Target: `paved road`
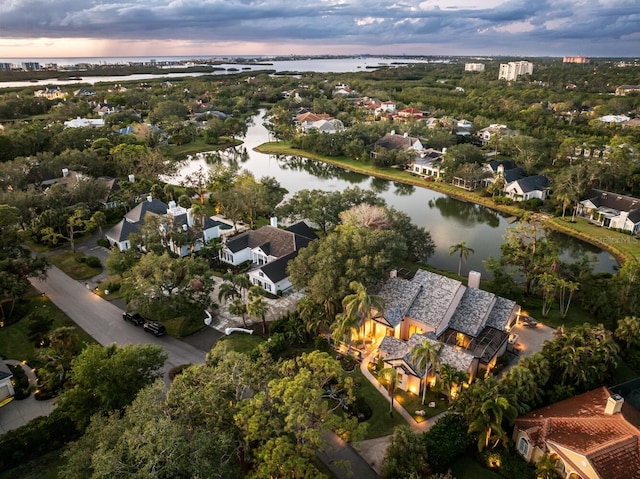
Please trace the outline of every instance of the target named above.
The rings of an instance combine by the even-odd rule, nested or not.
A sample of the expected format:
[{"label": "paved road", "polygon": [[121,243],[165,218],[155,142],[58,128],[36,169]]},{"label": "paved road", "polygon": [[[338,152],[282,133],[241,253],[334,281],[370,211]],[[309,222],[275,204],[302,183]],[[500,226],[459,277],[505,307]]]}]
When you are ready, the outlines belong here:
[{"label": "paved road", "polygon": [[165,365],[165,375],[173,367],[186,364],[204,363],[205,357],[205,352],[174,338],[167,336],[158,338],[127,322],[123,321],[122,316],[123,311],[116,306],[96,295],[85,287],[84,282],[76,281],[65,274],[57,267],[51,266],[45,281],[30,279],[33,286],[43,293],[47,295],[52,302],[99,343],[105,345],[116,343],[121,346],[128,344],[157,344],[163,346],[168,354],[168,359]]}]

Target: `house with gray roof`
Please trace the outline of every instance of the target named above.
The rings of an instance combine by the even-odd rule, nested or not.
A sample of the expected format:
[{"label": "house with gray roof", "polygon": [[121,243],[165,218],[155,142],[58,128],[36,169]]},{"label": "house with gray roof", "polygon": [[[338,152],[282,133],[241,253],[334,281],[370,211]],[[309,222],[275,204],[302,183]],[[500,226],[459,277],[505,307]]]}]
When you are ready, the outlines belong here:
[{"label": "house with gray roof", "polygon": [[383,298],[384,310],[372,312],[373,319],[363,325],[363,334],[377,343],[380,357],[407,377],[403,384],[410,390],[415,389],[424,373],[416,369],[407,358],[415,342],[424,338],[444,344],[441,358],[447,357],[446,362],[474,377],[479,369],[490,369],[506,350],[509,330],[515,324],[520,308],[515,302],[472,286],[479,284],[479,278],[469,282],[470,286],[466,286],[460,281],[419,269],[412,278],[401,278],[392,272],[390,279],[373,292]]},{"label": "house with gray roof", "polygon": [[630,196],[594,189],[588,192],[585,199],[579,202],[577,210],[577,214],[587,218],[594,223],[607,228],[617,228],[636,234],[640,232],[640,199]]},{"label": "house with gray roof", "polygon": [[250,230],[225,240],[222,249],[219,253],[220,261],[236,266],[249,261],[252,267],[248,274],[251,283],[260,287],[273,294],[286,290],[292,286],[286,271],[288,263],[297,256],[299,250],[305,247],[318,237],[305,222],[299,222],[284,229],[277,228],[277,218],[271,218],[271,225],[254,230]]},{"label": "house with gray roof", "polygon": [[13,374],[4,361],[0,357],[0,407],[10,402],[14,398],[15,393],[11,379],[13,378]]},{"label": "house with gray roof", "polygon": [[121,251],[129,250],[132,246],[130,236],[139,232],[149,215],[154,215],[162,218],[159,228],[168,249],[178,256],[183,257],[200,250],[206,243],[220,236],[220,230],[224,229],[225,225],[208,217],[198,218],[193,213],[193,208],[186,209],[171,201],[167,204],[158,199],[148,196],[146,200],[140,203],[127,213],[121,221],[104,233],[105,237],[112,247],[116,247]]},{"label": "house with gray roof", "polygon": [[547,199],[550,189],[549,179],[544,175],[534,175],[532,176],[524,177],[507,184],[504,188],[505,194],[515,201],[524,201],[535,198],[542,200]]}]

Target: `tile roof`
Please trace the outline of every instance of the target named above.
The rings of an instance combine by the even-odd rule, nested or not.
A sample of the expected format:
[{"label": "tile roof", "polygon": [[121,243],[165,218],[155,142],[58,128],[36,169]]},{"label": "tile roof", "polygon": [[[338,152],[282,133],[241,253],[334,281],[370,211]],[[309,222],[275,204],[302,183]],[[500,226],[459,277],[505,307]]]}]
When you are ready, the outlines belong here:
[{"label": "tile roof", "polygon": [[489,314],[495,302],[496,296],[495,294],[474,288],[466,288],[466,289],[449,323],[449,327],[473,337],[476,337],[485,325]]},{"label": "tile roof", "polygon": [[506,328],[508,322],[512,315],[515,311],[517,306],[516,302],[496,295],[496,300],[490,312],[486,322],[486,325],[502,331]]},{"label": "tile roof", "polygon": [[516,420],[516,428],[526,431],[534,445],[545,451],[551,446],[557,445],[575,452],[586,457],[602,479],[630,477],[640,477],[640,431],[637,427],[640,423],[640,413],[627,404],[623,404],[621,413],[609,414],[604,413],[607,401],[611,394],[607,388],[603,387],[531,412]]},{"label": "tile roof", "polygon": [[395,327],[400,324],[417,295],[421,289],[420,284],[401,278],[392,278],[385,282],[377,294],[382,297],[385,306],[383,316],[390,326]]}]

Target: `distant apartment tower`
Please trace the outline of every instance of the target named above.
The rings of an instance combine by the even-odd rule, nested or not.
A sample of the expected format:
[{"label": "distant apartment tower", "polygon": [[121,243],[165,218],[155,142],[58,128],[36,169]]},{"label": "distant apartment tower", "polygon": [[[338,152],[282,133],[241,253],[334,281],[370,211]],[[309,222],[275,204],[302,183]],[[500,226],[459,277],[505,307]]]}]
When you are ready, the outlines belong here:
[{"label": "distant apartment tower", "polygon": [[26,71],[39,71],[41,68],[39,62],[22,62],[22,69]]},{"label": "distant apartment tower", "polygon": [[520,61],[516,62],[511,62],[504,64],[500,64],[499,74],[498,79],[500,80],[515,81],[521,75],[528,74],[532,74],[533,70],[533,63],[526,61]]},{"label": "distant apartment tower", "polygon": [[480,72],[485,70],[485,65],[481,63],[465,63],[465,71]]},{"label": "distant apartment tower", "polygon": [[590,58],[582,56],[564,56],[563,59],[563,63],[571,63],[582,64],[586,64],[590,63]]},{"label": "distant apartment tower", "polygon": [[0,71],[11,71],[13,65],[10,63],[0,63]]}]

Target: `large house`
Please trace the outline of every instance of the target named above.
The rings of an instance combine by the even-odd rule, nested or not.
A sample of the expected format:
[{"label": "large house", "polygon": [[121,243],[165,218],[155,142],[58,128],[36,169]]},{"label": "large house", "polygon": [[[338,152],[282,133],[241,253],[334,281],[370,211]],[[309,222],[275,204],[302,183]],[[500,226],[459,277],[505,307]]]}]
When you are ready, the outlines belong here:
[{"label": "large house", "polygon": [[272,218],[270,226],[265,226],[256,230],[250,230],[224,241],[222,249],[219,254],[220,261],[236,266],[249,261],[253,267],[248,274],[252,284],[256,285],[273,294],[286,290],[292,286],[286,270],[289,261],[296,257],[299,251],[318,237],[305,222],[299,222],[284,229],[277,228],[277,219]]},{"label": "large house", "polygon": [[[140,203],[126,214],[121,221],[104,234],[112,247],[116,247],[122,252],[132,247],[130,237],[131,233],[138,233],[148,215],[154,215],[162,217],[160,228],[161,233],[167,238],[166,245],[172,252],[182,257],[190,254],[201,249],[203,245],[220,236],[220,231],[224,225],[207,217],[197,219],[193,213],[192,208],[187,209],[177,205],[174,201],[170,201],[168,205],[158,199],[149,196],[146,201]],[[176,228],[181,230],[186,234],[189,241],[179,243],[173,240],[168,228]]]},{"label": "large house", "polygon": [[557,459],[562,477],[570,479],[611,479],[640,477],[640,412],[626,403],[622,396],[611,393],[607,388],[603,387],[531,412],[516,420],[513,435],[518,452],[528,461],[537,463],[544,454],[548,454]]},{"label": "large house", "polygon": [[546,200],[549,195],[550,187],[549,179],[544,175],[534,175],[518,179],[506,184],[504,188],[505,195],[515,201],[526,201],[532,199]]},{"label": "large house", "polygon": [[614,228],[628,231],[633,234],[640,232],[640,199],[628,196],[601,190],[593,189],[588,192],[586,199],[579,202],[577,209],[577,214],[586,217],[591,221],[601,226],[608,228]]},{"label": "large house", "polygon": [[444,173],[444,169],[442,167],[442,162],[444,158],[444,152],[433,148],[429,148],[421,151],[419,155],[414,158],[414,160],[407,165],[407,170],[419,176],[429,179],[438,179],[442,177]]},{"label": "large house", "polygon": [[366,340],[378,344],[378,355],[390,366],[396,368],[399,374],[398,388],[414,392],[419,391],[420,380],[428,371],[421,370],[409,359],[412,346],[423,339],[443,344],[441,361],[469,373],[471,379],[482,369],[491,369],[497,360],[506,350],[509,336],[508,332],[517,320],[521,308],[513,301],[479,289],[480,275],[476,272],[470,272],[468,288],[460,281],[419,269],[411,279],[400,278],[392,273],[391,278],[383,284],[377,293],[384,301],[384,311],[380,314],[374,311],[373,318],[364,324],[361,332]]},{"label": "large house", "polygon": [[396,131],[390,131],[392,132],[385,135],[377,141],[375,142],[372,154],[375,155],[375,149],[381,148],[390,151],[394,150],[399,151],[413,150],[414,151],[420,153],[424,148],[419,138],[410,136],[406,133],[402,135],[394,133]]}]

